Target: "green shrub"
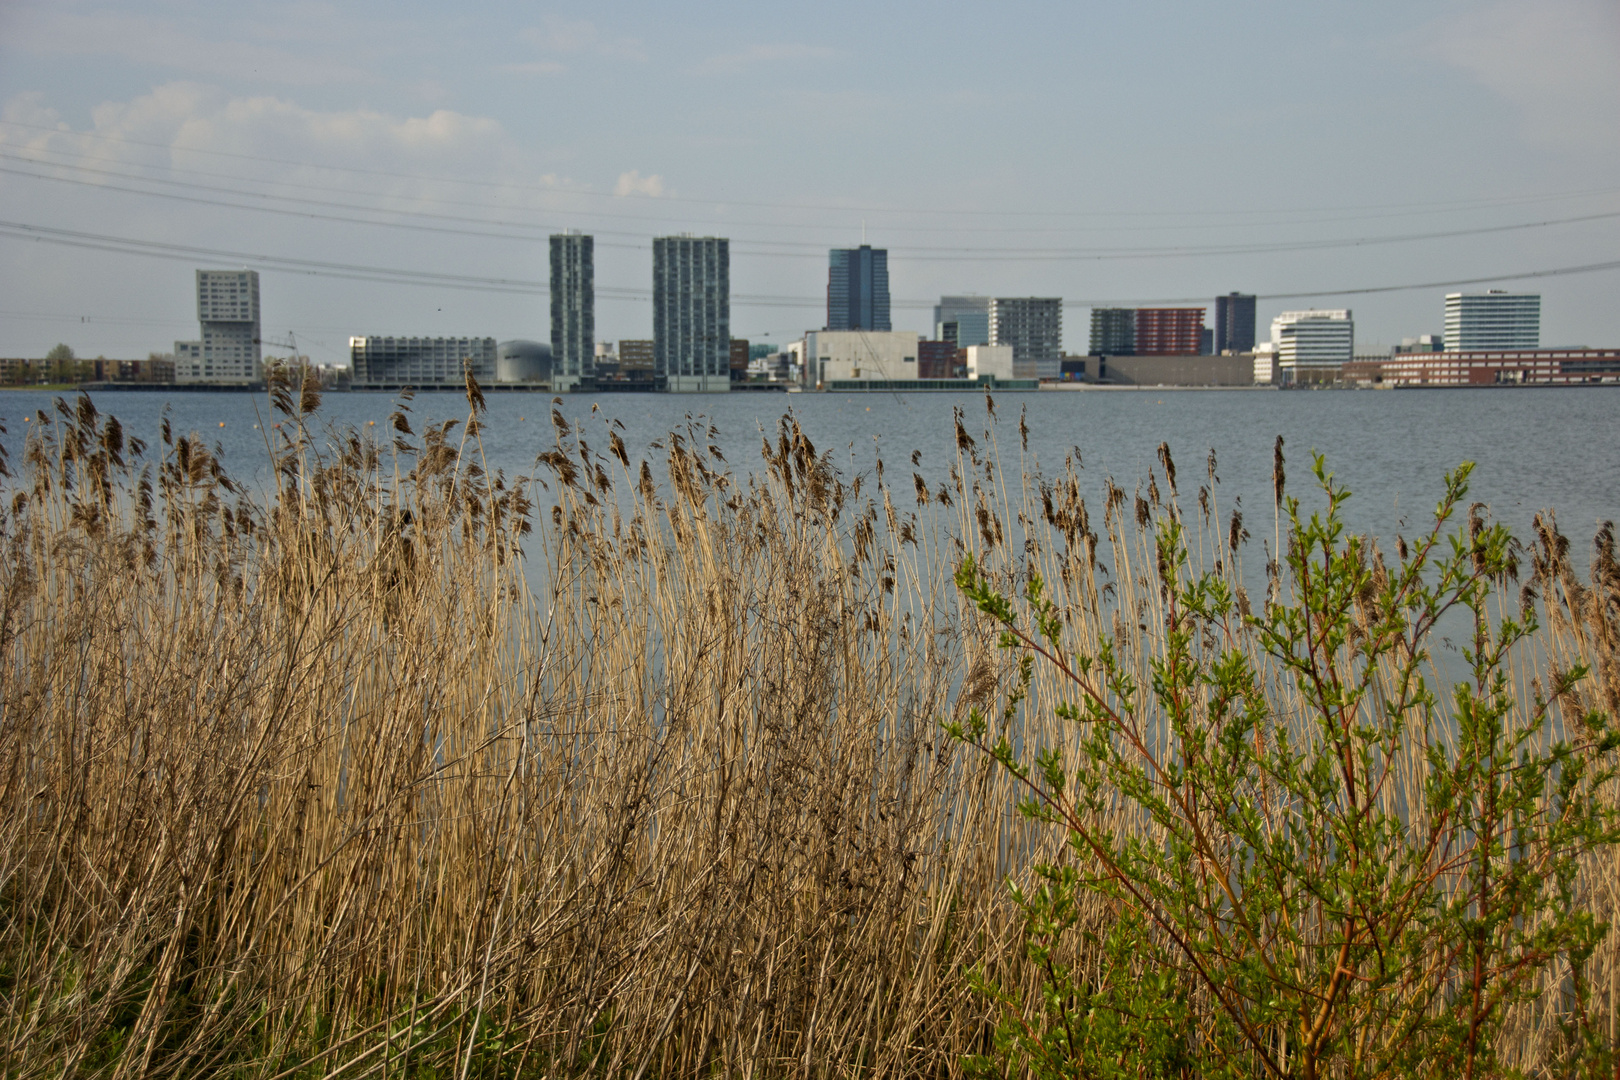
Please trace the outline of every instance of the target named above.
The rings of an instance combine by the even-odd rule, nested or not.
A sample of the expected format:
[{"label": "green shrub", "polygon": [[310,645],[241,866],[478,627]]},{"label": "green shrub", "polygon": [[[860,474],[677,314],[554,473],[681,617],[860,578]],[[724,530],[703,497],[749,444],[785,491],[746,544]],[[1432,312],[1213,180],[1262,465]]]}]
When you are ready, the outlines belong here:
[{"label": "green shrub", "polygon": [[[1607,929],[1574,899],[1580,857],[1619,839],[1614,808],[1597,789],[1614,774],[1617,736],[1604,712],[1568,707],[1585,669],[1547,670],[1528,691],[1514,673],[1543,659],[1522,646],[1537,627],[1532,603],[1509,612],[1507,585],[1517,572],[1517,545],[1473,508],[1464,527],[1452,527],[1467,490],[1468,464],[1449,475],[1429,533],[1388,566],[1367,538],[1346,534],[1341,513],[1347,497],[1317,457],[1314,471],[1327,505],[1308,517],[1287,498],[1282,566],[1273,570],[1273,600],[1253,614],[1230,561],[1195,573],[1185,526],[1172,501],[1157,519],[1155,558],[1163,624],[1142,664],[1125,660],[1126,646],[1107,633],[1077,648],[1064,642],[1064,619],[1033,572],[1017,604],[968,555],[957,570],[958,588],[1024,659],[999,723],[977,711],[947,732],[989,754],[1024,786],[1023,815],[1067,831],[1066,861],[1035,867],[1036,888],[1014,894],[1025,915],[1026,957],[1038,968],[1039,1006],[980,979],[977,987],[1002,1006],[994,1057],[972,1062],[990,1071],[1018,1062],[1038,1076],[1494,1076],[1510,1071],[1496,1038],[1510,1006],[1540,994],[1565,1017],[1572,1065],[1612,1069],[1611,1051],[1587,1021],[1582,965]],[[1014,721],[1030,685],[1033,657],[1058,671],[1073,697],[1055,706],[1072,739],[1026,752],[1015,746]],[[1443,700],[1425,675],[1440,628],[1467,623],[1466,678]],[[1059,941],[1079,935],[1060,955],[1089,957],[1083,977],[1057,961]],[[1085,900],[1118,921],[1076,919]]]}]

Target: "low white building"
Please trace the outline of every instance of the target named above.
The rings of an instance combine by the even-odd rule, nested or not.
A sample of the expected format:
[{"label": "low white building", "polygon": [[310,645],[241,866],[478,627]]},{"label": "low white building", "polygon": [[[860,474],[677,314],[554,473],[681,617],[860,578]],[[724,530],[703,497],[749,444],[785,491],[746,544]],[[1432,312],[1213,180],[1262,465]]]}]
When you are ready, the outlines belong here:
[{"label": "low white building", "polygon": [[797,349],[790,344],[788,354],[799,353],[804,385],[810,387],[825,386],[835,381],[901,381],[918,379],[918,333],[902,331],[824,331],[808,331]]},{"label": "low white building", "polygon": [[788,369],[788,378],[790,382],[813,387],[814,383],[806,361],[806,341],[802,339],[795,341],[790,341],[784,346],[783,351],[787,358]]},{"label": "low white building", "polygon": [[1323,310],[1281,312],[1272,322],[1271,339],[1275,354],[1276,370],[1284,382],[1306,377],[1322,377],[1354,359],[1354,332],[1351,311],[1347,309]]},{"label": "low white building", "polygon": [[1253,354],[1253,381],[1257,384],[1271,384],[1274,380],[1276,352],[1276,346],[1271,342],[1265,341],[1256,343]]},{"label": "low white building", "polygon": [[967,374],[970,379],[989,377],[1004,381],[1015,378],[1015,357],[1013,345],[984,345],[967,347]]}]

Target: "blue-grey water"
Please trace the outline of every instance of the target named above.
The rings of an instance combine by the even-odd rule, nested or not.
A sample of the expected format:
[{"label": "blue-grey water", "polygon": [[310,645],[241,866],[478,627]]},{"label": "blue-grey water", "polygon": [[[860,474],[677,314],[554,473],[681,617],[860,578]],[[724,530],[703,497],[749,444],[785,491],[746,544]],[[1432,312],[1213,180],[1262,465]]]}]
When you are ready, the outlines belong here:
[{"label": "blue-grey water", "polygon": [[[1585,565],[1597,525],[1620,516],[1620,391],[1598,387],[1562,389],[1474,389],[1337,392],[1172,391],[1002,393],[996,397],[1003,464],[1017,465],[1019,411],[1027,411],[1030,451],[1047,473],[1057,472],[1071,448],[1079,449],[1092,502],[1107,475],[1129,490],[1155,466],[1157,446],[1169,442],[1189,507],[1212,448],[1217,454],[1220,505],[1225,512],[1240,495],[1254,533],[1271,520],[1272,443],[1284,436],[1289,493],[1309,495],[1311,450],[1325,454],[1330,468],[1353,493],[1346,525],[1386,538],[1421,530],[1442,490],[1442,473],[1466,460],[1475,463],[1470,495],[1523,538],[1536,511],[1553,508],[1580,564]],[[831,449],[846,476],[869,472],[880,454],[903,491],[909,489],[910,453],[921,450],[923,474],[937,485],[954,457],[953,408],[963,408],[970,433],[980,436],[987,422],[982,394],[812,394],[744,393],[704,396],[605,393],[564,395],[560,409],[573,422],[593,414],[620,420],[632,458],[691,415],[702,415],[720,432],[716,440],[734,471],[759,469],[760,429],[771,431],[790,409],[819,449]],[[265,435],[254,425],[273,421],[263,394],[123,391],[93,394],[98,410],[118,416],[128,432],[157,446],[160,415],[166,410],[176,431],[195,431],[220,448],[228,471],[242,479],[265,475]],[[535,454],[553,445],[550,395],[491,392],[483,446],[492,466],[513,474],[533,471]],[[395,398],[384,393],[333,393],[323,398],[323,421],[384,432]],[[0,393],[0,410],[14,462],[32,414],[51,410],[56,395],[22,390]],[[411,404],[413,424],[466,416],[467,404],[459,393],[419,394]]]}]

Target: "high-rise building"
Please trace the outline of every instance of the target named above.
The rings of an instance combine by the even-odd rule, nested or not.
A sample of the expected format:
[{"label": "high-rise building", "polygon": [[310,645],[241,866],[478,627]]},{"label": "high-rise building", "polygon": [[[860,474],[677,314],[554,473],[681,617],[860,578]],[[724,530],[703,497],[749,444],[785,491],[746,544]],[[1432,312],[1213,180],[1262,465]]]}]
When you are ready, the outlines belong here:
[{"label": "high-rise building", "polygon": [[243,269],[234,271],[196,270],[197,307],[201,333],[199,342],[175,342],[176,382],[232,383],[245,384],[257,382],[262,378],[259,277],[256,271]]},{"label": "high-rise building", "polygon": [[1217,354],[1228,352],[1239,353],[1252,352],[1255,342],[1256,315],[1254,295],[1234,292],[1215,298],[1215,331],[1211,351]]},{"label": "high-rise building", "polygon": [[1199,355],[1202,350],[1203,323],[1205,308],[1135,308],[1134,350],[1136,355],[1151,356],[1184,355]]},{"label": "high-rise building", "polygon": [[1452,293],[1445,296],[1444,339],[1446,351],[1465,351],[1539,348],[1540,295],[1508,293],[1502,290],[1491,290],[1485,293]]},{"label": "high-rise building", "polygon": [[972,295],[962,296],[943,296],[934,310],[935,338],[952,341],[960,348],[990,344],[989,313],[990,298]]},{"label": "high-rise building", "polygon": [[570,390],[594,374],[594,291],[593,236],[576,233],[563,233],[550,236],[550,288],[552,376],[554,390]]},{"label": "high-rise building", "polygon": [[857,249],[830,249],[826,330],[868,330],[886,332],[891,330],[890,299],[886,249],[876,249],[864,244]]},{"label": "high-rise building", "polygon": [[1349,309],[1283,312],[1272,321],[1271,341],[1274,346],[1276,369],[1283,380],[1299,382],[1330,375],[1354,357],[1354,340],[1352,313]]},{"label": "high-rise building", "polygon": [[357,389],[456,388],[464,386],[468,370],[480,382],[488,384],[497,379],[497,344],[494,338],[437,338],[370,336],[350,337],[350,358],[352,385]]},{"label": "high-rise building", "polygon": [[1092,308],[1091,315],[1089,354],[1095,356],[1126,356],[1135,354],[1136,309],[1127,308]]},{"label": "high-rise building", "polygon": [[653,239],[654,373],[669,392],[725,392],[730,390],[729,243],[725,238],[682,236]]},{"label": "high-rise building", "polygon": [[990,345],[1012,346],[1014,363],[1014,379],[1058,379],[1060,372],[1062,349],[1062,298],[1021,297],[1017,298],[992,298],[989,305]]}]

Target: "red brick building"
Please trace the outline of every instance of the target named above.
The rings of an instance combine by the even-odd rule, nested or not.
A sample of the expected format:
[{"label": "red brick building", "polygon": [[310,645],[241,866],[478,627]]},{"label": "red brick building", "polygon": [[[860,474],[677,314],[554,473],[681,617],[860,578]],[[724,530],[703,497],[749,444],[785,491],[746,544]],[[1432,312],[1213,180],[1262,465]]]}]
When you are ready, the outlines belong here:
[{"label": "red brick building", "polygon": [[965,350],[959,350],[954,341],[919,340],[917,344],[918,379],[936,379],[957,378],[959,367],[965,369]]},{"label": "red brick building", "polygon": [[1397,354],[1379,362],[1377,372],[1358,373],[1355,381],[1395,386],[1565,385],[1620,382],[1620,349],[1539,349],[1535,350],[1487,350]]},{"label": "red brick building", "polygon": [[1140,308],[1135,310],[1134,349],[1136,355],[1160,356],[1177,355],[1200,355],[1204,325],[1205,308]]}]

